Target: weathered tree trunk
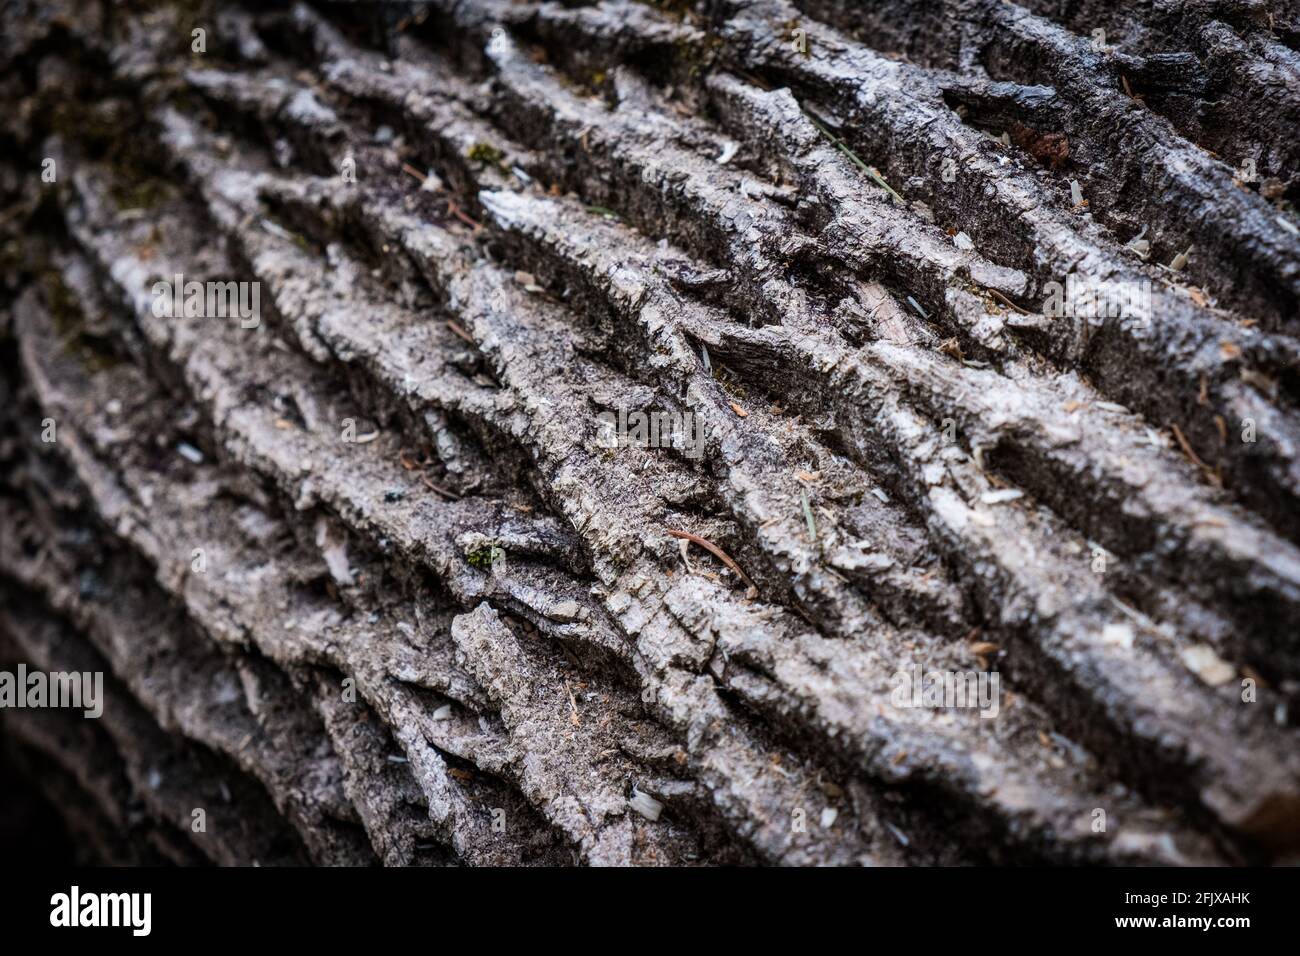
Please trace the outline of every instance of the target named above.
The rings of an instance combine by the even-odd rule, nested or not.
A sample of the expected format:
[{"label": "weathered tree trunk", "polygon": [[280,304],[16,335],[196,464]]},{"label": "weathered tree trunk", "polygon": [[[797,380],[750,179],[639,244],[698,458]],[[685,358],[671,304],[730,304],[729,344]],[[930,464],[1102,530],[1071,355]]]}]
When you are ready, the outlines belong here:
[{"label": "weathered tree trunk", "polygon": [[[1300,689],[1300,9],[1293,0],[1163,2],[747,0],[571,3],[439,0],[412,4],[3,4],[3,312],[0,316],[0,660],[5,670],[104,671],[103,714],[3,708],[4,762],[57,812],[79,860],[226,864],[1185,863],[1284,860],[1300,843],[1300,749],[1292,705]],[[939,674],[990,699],[914,698]]]}]

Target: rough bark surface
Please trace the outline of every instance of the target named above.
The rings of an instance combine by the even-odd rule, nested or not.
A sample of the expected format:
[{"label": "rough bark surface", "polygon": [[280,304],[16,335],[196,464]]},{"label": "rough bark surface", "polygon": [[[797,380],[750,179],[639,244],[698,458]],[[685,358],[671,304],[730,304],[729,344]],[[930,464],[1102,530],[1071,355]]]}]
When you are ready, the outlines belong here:
[{"label": "rough bark surface", "polygon": [[[103,717],[0,708],[4,763],[57,813],[79,860],[134,863],[472,865],[672,864],[1233,863],[1294,860],[1300,836],[1300,215],[1300,8],[1294,1],[711,0],[707,2],[75,3],[1,3],[0,238],[0,665],[106,673]],[[898,672],[997,672],[1000,712],[898,706]],[[156,282],[256,282],[261,319],[159,314]],[[703,428],[703,454],[686,442],[605,447],[600,414],[662,411]],[[1137,315],[1057,314],[1044,303],[1071,278],[1151,289]]]}]

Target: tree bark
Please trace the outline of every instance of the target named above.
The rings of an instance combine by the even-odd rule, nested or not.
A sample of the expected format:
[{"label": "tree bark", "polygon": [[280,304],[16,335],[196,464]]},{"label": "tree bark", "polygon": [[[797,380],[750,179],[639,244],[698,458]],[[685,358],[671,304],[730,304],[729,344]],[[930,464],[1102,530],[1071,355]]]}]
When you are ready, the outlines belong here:
[{"label": "tree bark", "polygon": [[[1300,7],[1229,0],[1182,3],[781,0],[559,3],[435,0],[425,3],[4,5],[0,451],[0,669],[105,672],[104,715],[0,708],[7,762],[58,814],[79,859],[132,863],[470,865],[1237,863],[1292,859],[1300,842],[1300,413],[1300,216]],[[937,676],[994,687],[993,707],[909,697]],[[1118,311],[1058,297],[1078,285],[1126,296]]]}]

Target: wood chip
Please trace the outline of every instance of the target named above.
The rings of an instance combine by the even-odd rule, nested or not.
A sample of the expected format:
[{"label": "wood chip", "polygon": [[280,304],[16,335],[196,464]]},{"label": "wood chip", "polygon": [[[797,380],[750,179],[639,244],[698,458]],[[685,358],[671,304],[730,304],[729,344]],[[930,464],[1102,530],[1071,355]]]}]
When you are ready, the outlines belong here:
[{"label": "wood chip", "polygon": [[1236,676],[1235,668],[1220,658],[1212,648],[1202,643],[1185,648],[1181,653],[1180,657],[1185,666],[1207,685],[1218,687],[1230,681]]}]

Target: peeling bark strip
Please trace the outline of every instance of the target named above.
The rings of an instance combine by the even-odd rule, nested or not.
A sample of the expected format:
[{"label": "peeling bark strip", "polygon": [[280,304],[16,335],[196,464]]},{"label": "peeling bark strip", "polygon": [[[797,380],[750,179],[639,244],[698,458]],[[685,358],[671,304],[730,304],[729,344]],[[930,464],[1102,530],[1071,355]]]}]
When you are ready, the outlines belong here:
[{"label": "peeling bark strip", "polygon": [[[1300,849],[1300,83],[1296,5],[1223,0],[1169,6],[1045,0],[838,0],[182,4],[150,10],[3,2],[0,266],[0,673],[103,673],[92,721],[71,710],[0,707],[7,758],[45,792],[89,857],[103,862],[247,865],[1184,864],[1290,861]],[[691,423],[627,441],[626,422]]]}]

